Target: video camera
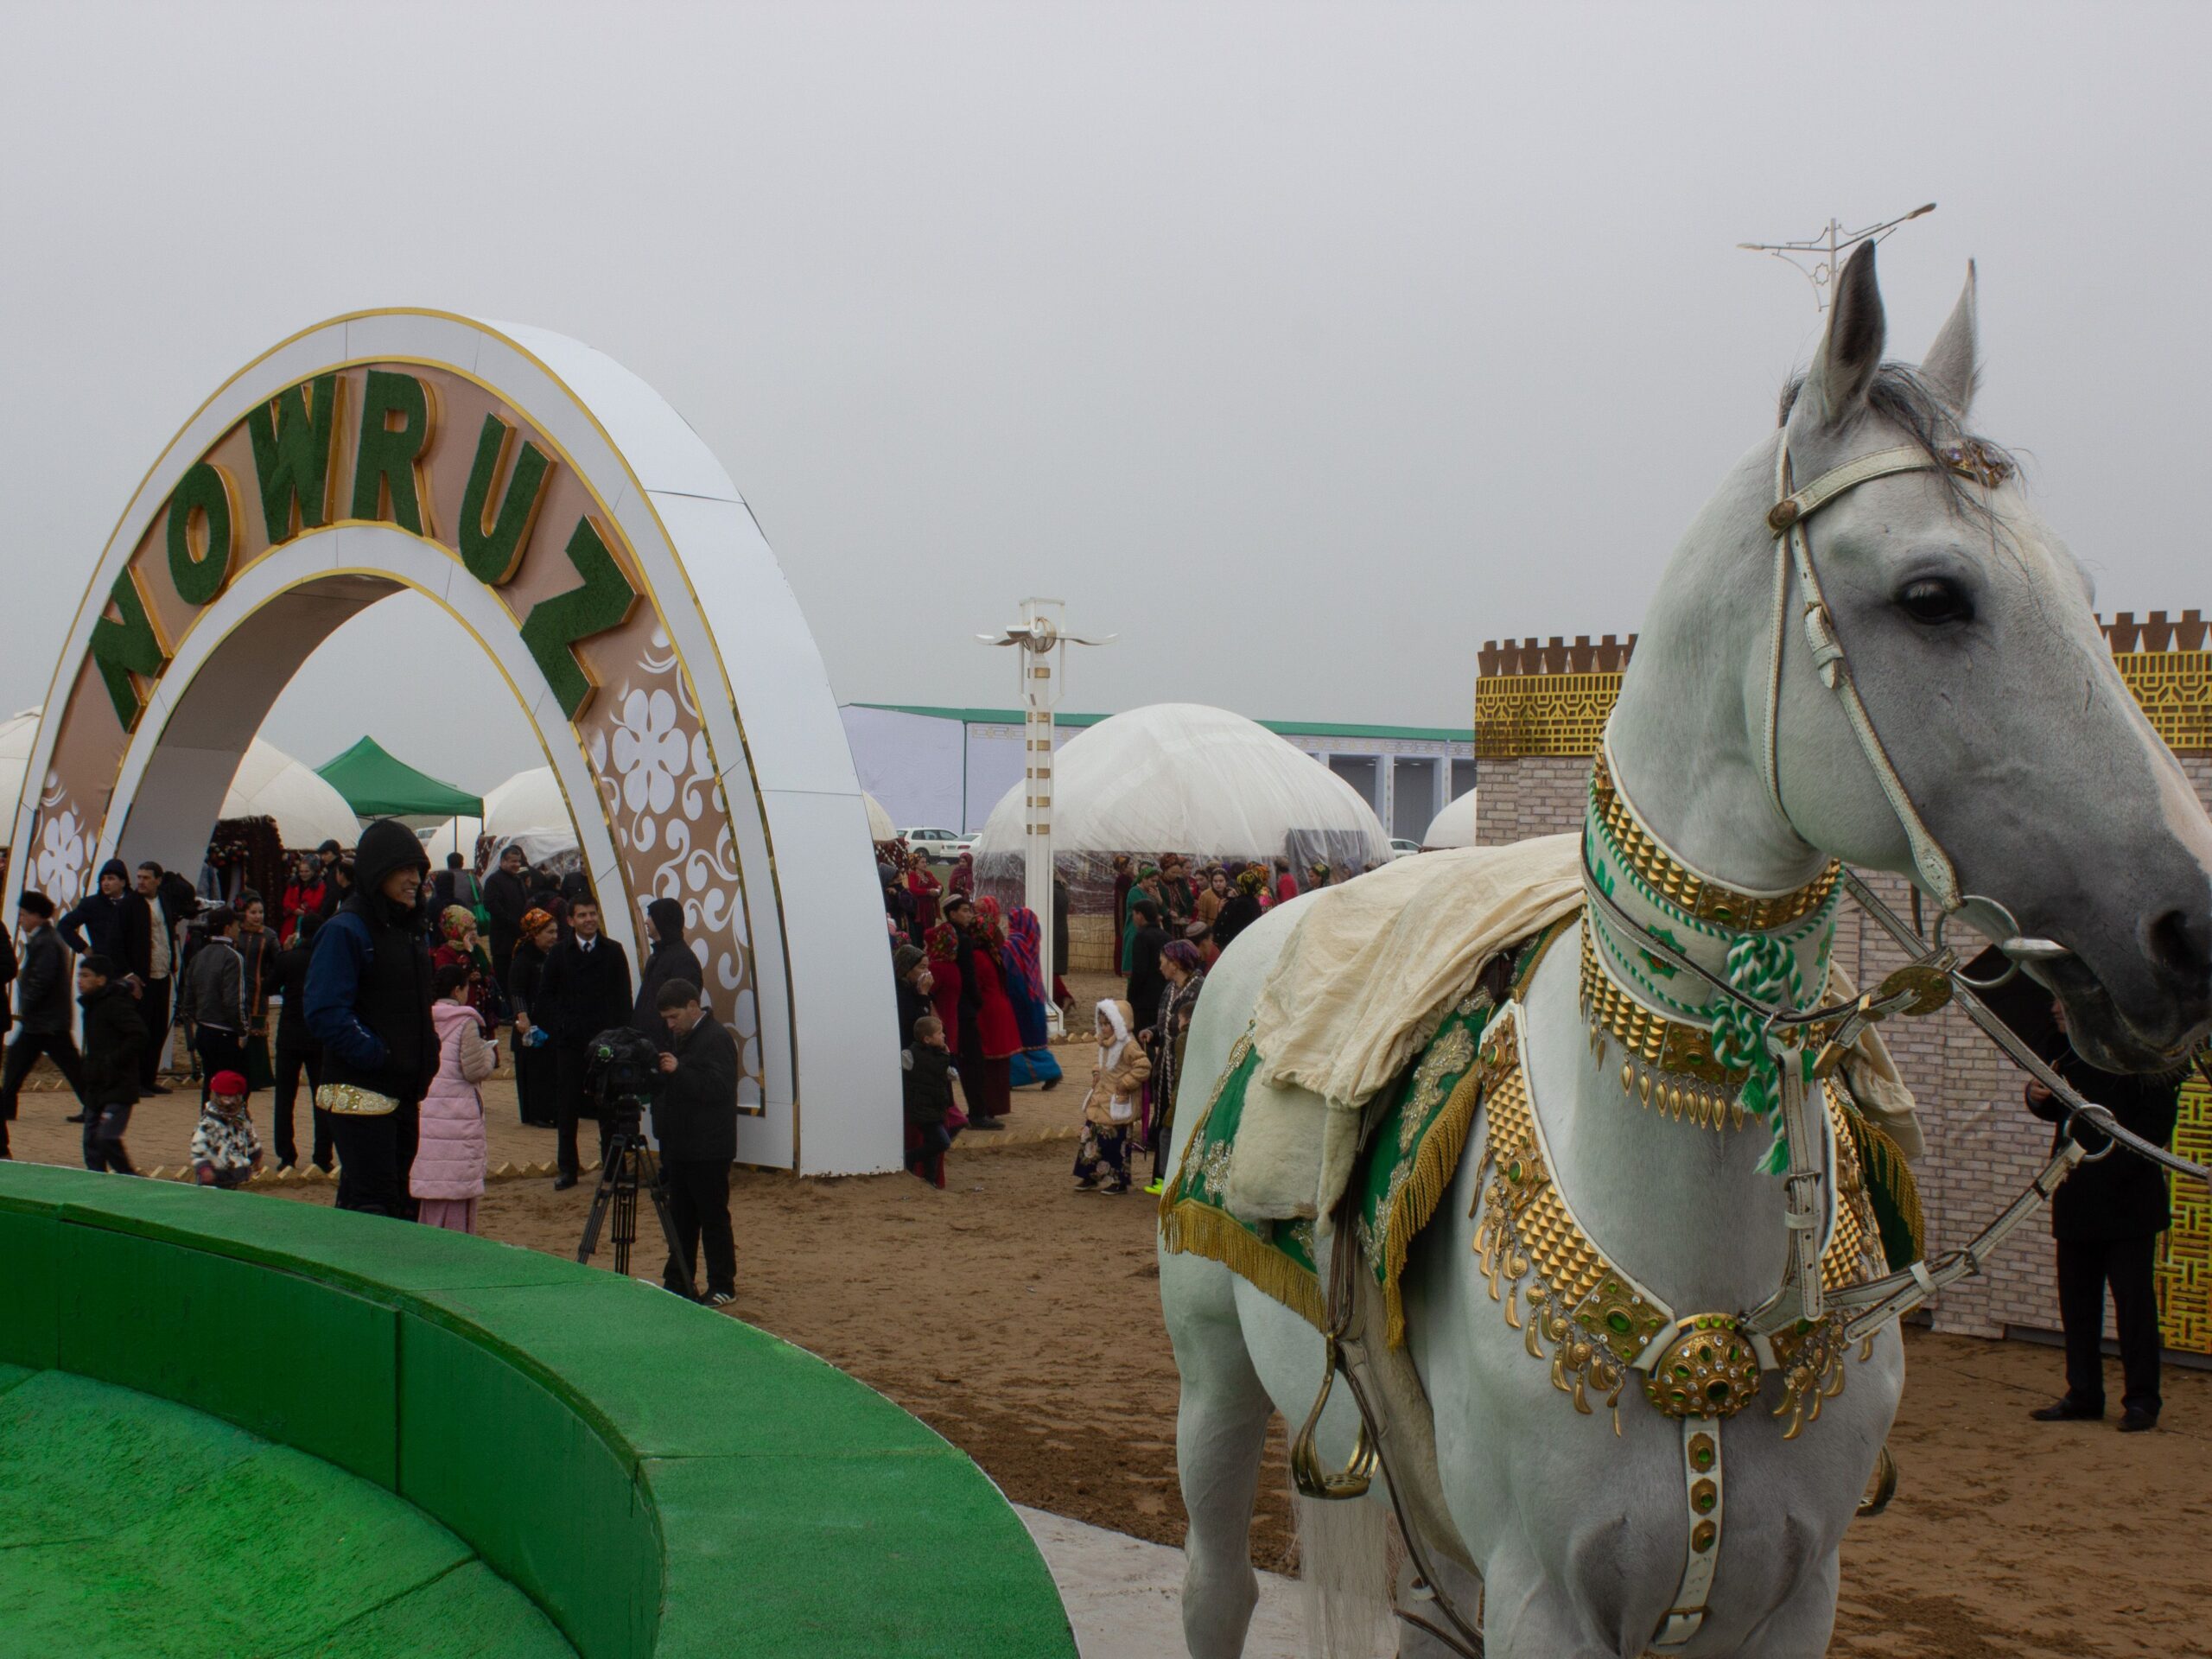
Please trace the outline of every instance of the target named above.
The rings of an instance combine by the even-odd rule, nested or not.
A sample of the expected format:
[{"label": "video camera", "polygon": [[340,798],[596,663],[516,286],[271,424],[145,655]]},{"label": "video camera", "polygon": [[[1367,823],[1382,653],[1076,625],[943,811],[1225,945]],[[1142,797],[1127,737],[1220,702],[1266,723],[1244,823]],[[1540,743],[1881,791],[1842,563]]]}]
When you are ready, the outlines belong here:
[{"label": "video camera", "polygon": [[652,1039],[626,1027],[606,1029],[592,1039],[587,1052],[587,1078],[603,1109],[612,1104],[621,1116],[633,1119],[652,1100],[659,1078],[659,1050]]}]

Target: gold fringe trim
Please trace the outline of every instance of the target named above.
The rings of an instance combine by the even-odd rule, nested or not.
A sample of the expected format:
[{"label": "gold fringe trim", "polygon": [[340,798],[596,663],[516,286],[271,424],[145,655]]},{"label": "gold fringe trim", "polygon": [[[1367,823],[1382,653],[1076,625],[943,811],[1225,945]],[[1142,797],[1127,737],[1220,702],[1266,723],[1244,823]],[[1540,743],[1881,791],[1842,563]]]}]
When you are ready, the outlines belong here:
[{"label": "gold fringe trim", "polygon": [[1483,1096],[1482,1084],[1487,1070],[1478,1060],[1462,1077],[1417,1148],[1413,1166],[1389,1221],[1384,1246],[1388,1346],[1395,1350],[1405,1345],[1405,1329],[1401,1281],[1411,1242],[1429,1222],[1454,1178]]},{"label": "gold fringe trim", "polygon": [[1162,1219],[1162,1243],[1170,1253],[1188,1253],[1217,1262],[1274,1300],[1297,1313],[1318,1331],[1327,1328],[1327,1314],[1318,1278],[1220,1210],[1189,1198],[1178,1203]]},{"label": "gold fringe trim", "polygon": [[1893,1203],[1910,1233],[1916,1255],[1924,1258],[1927,1233],[1923,1211],[1915,1174],[1901,1149],[1888,1134],[1855,1109],[1841,1114],[1848,1125],[1858,1151],[1866,1182],[1871,1185],[1878,1185]]}]

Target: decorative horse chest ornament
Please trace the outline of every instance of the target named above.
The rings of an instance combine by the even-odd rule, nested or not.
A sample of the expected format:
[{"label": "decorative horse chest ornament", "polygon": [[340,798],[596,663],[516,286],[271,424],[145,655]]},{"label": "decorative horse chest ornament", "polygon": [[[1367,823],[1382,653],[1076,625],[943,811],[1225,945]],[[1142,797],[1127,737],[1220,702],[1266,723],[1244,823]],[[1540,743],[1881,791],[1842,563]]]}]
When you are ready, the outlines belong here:
[{"label": "decorative horse chest ornament", "polygon": [[[2066,1000],[2079,1047],[2111,1070],[2172,1065],[2196,1050],[2212,1016],[2212,833],[2169,754],[2129,713],[2072,563],[2008,486],[2011,463],[1962,429],[1973,378],[1973,285],[1917,374],[1885,365],[1871,246],[1847,267],[1823,346],[1769,454],[1748,458],[1686,540],[1645,632],[1592,775],[1581,840],[1581,902],[1521,950],[1510,978],[1465,988],[1442,1030],[1476,1034],[1446,1120],[1476,1154],[1428,1174],[1415,1216],[1345,1198],[1311,1218],[1198,1227],[1175,1202],[1202,1173],[1218,1192],[1235,1148],[1208,1127],[1252,1061],[1249,1012],[1310,899],[1250,929],[1213,974],[1193,1032],[1178,1132],[1191,1159],[1163,1204],[1162,1297],[1185,1384],[1178,1455],[1191,1522],[1184,1628],[1198,1659],[1239,1654],[1253,1591],[1243,1539],[1268,1402],[1300,1421],[1292,1466],[1306,1497],[1353,1497],[1377,1470],[1431,1605],[1402,1616],[1445,1647],[1503,1659],[1632,1654],[1821,1654],[1834,1618],[1834,1552],[1878,1461],[1885,1503],[1895,1474],[1882,1443],[1903,1382],[1897,1317],[1979,1267],[2084,1156],[2070,1140],[1993,1224],[1965,1247],[1925,1261],[1905,1151],[1853,1085],[1855,1046],[1879,1020],[1957,1004],[2062,1102],[2126,1149],[2204,1180],[2208,1172],[2134,1138],[2055,1077],[1981,1007],[1943,932],[1961,916]],[[2140,797],[2050,830],[2054,844],[2126,870],[2056,893],[2013,848],[1978,836],[1962,804],[2018,784],[2012,757],[1929,741],[1930,721],[1891,719],[1928,688],[1957,703],[1949,647],[2004,654],[2002,725],[2058,791],[2081,759],[2052,736],[2065,714],[2088,717],[2141,779]],[[1912,958],[1866,995],[1834,995],[1828,969],[1845,892]],[[1846,863],[1905,872],[1940,909],[1929,941],[1884,906]],[[1751,607],[1694,602],[1696,582],[1747,597],[1746,566],[1764,543],[1772,576]],[[1370,1157],[1404,1111],[1362,1117]],[[1836,512],[1828,559],[1816,560],[1810,521]],[[1268,1239],[1304,1263],[1301,1280],[1264,1258]],[[1596,1400],[1610,1408],[1611,1434],[1589,1438]],[[1962,529],[1986,532],[1990,556],[1975,558]],[[1793,453],[1821,462],[1796,486]]]}]

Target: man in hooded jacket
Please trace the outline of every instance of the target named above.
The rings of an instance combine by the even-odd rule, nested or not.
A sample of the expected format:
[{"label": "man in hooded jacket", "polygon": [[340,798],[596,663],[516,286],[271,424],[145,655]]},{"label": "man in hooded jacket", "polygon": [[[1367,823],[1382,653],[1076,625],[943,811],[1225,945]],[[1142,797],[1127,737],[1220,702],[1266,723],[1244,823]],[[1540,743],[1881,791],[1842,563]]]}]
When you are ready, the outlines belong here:
[{"label": "man in hooded jacket", "polygon": [[639,988],[629,1020],[632,1028],[652,1039],[663,1053],[671,1052],[672,1039],[670,1026],[658,1006],[660,989],[673,980],[696,983],[702,977],[700,963],[683,936],[684,917],[681,901],[664,896],[650,901],[645,911],[652,942],[641,971]]},{"label": "man in hooded jacket", "polygon": [[315,1102],[331,1113],[331,1133],[340,1166],[338,1207],[411,1220],[416,1211],[407,1185],[418,1138],[419,1103],[438,1065],[438,1043],[432,1020],[432,968],[428,947],[416,920],[417,899],[429,864],[415,832],[395,820],[378,820],[364,829],[355,856],[353,890],[317,933],[305,983],[308,1029],[322,1051],[322,1074]]}]

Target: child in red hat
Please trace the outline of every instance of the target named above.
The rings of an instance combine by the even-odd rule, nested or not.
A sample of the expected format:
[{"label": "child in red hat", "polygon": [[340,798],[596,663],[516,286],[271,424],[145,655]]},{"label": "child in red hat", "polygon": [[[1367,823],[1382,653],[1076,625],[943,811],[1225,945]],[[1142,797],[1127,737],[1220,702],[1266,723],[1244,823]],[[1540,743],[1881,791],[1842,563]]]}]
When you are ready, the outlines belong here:
[{"label": "child in red hat", "polygon": [[230,1188],[243,1185],[260,1166],[263,1155],[248,1107],[249,1083],[245,1076],[233,1069],[216,1072],[209,1082],[209,1095],[191,1141],[191,1154],[199,1185]]}]

